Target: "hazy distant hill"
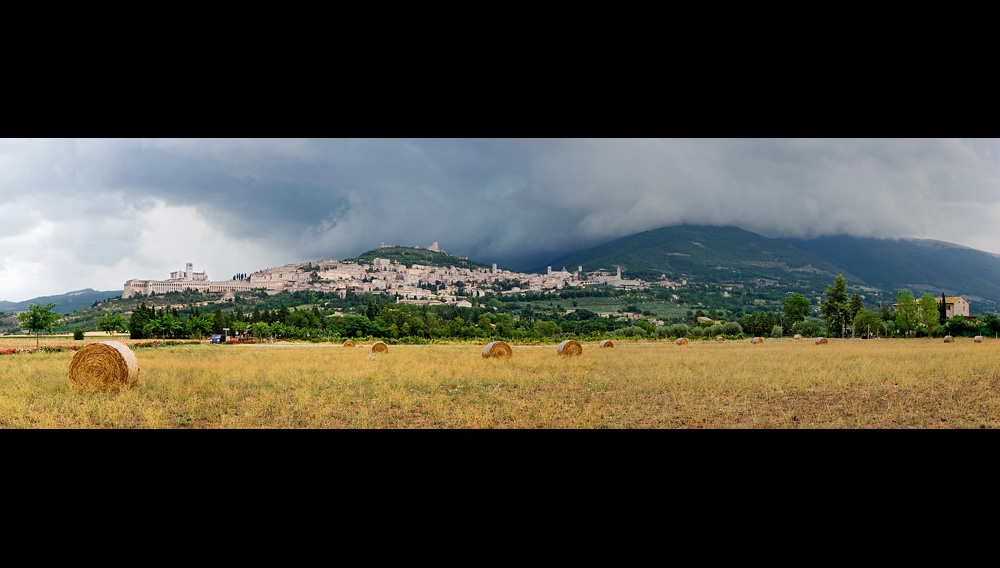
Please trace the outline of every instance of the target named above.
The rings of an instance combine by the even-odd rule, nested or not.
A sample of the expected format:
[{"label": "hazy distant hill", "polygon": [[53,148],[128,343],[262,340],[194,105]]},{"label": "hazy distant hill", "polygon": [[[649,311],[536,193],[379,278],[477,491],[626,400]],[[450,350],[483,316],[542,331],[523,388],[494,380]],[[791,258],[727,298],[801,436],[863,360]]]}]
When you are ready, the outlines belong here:
[{"label": "hazy distant hill", "polygon": [[484,264],[442,252],[428,250],[409,247],[391,246],[371,250],[351,259],[344,259],[343,262],[351,262],[369,264],[376,258],[382,258],[396,261],[407,266],[418,264],[430,266],[452,266],[468,268],[491,268]]},{"label": "hazy distant hill", "polygon": [[[820,286],[824,289],[843,269],[821,259],[810,255],[781,240],[767,238],[739,228],[683,225],[661,228],[618,239],[597,247],[577,252],[551,262],[553,270],[565,268],[573,270],[582,265],[585,271],[601,269],[613,271],[620,266],[624,277],[655,280],[664,275],[673,280],[684,278],[692,281],[717,283],[771,280],[791,289],[813,290]],[[852,278],[853,274],[844,273],[845,278]]]},{"label": "hazy distant hill", "polygon": [[53,312],[65,315],[81,309],[88,308],[96,301],[104,300],[110,297],[118,297],[122,296],[122,290],[108,291],[98,291],[89,288],[58,295],[38,297],[20,302],[0,301],[0,312],[20,312],[29,310],[30,304],[46,305],[53,301],[56,305]]}]

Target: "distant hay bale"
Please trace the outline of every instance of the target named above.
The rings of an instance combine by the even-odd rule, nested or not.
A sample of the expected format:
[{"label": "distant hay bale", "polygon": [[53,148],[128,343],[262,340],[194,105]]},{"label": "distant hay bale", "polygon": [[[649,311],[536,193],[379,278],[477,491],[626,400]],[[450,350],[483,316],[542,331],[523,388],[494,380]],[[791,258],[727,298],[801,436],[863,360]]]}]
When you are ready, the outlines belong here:
[{"label": "distant hay bale", "polygon": [[683,337],[679,338],[675,341],[676,346],[677,345],[684,345],[688,344],[688,339]]},{"label": "distant hay bale", "polygon": [[129,347],[116,341],[106,341],[88,345],[82,348],[74,355],[69,368],[69,379],[72,386],[99,390],[114,391],[131,388],[137,384],[139,372],[139,366],[134,353]]},{"label": "distant hay bale", "polygon": [[559,344],[557,349],[557,353],[564,356],[574,355],[577,356],[582,355],[583,348],[579,341],[573,340],[566,340]]},{"label": "distant hay bale", "polygon": [[495,341],[486,345],[482,353],[483,358],[487,358],[496,359],[500,358],[505,359],[509,359],[512,355],[512,349],[506,342],[500,341]]},{"label": "distant hay bale", "polygon": [[715,338],[715,341],[720,342],[725,341],[725,339],[724,337],[720,335]]},{"label": "distant hay bale", "polygon": [[381,341],[376,341],[373,345],[371,351],[374,353],[388,353],[388,345]]},{"label": "distant hay bale", "polygon": [[351,348],[355,347],[355,342],[351,340],[347,340],[343,343],[343,347],[351,347]]},{"label": "distant hay bale", "polygon": [[944,343],[949,343],[954,342],[954,337],[950,335],[946,335],[943,339],[944,339]]},{"label": "distant hay bale", "polygon": [[605,340],[600,341],[600,347],[605,348],[612,348],[614,347],[614,343],[613,341],[609,339],[605,339]]},{"label": "distant hay bale", "polygon": [[827,344],[828,342],[827,338],[823,337],[818,337],[820,338],[816,338],[815,343],[818,344]]},{"label": "distant hay bale", "polygon": [[977,343],[982,343],[983,341],[983,337],[982,335],[978,335],[974,337],[974,342]]},{"label": "distant hay bale", "polygon": [[754,337],[751,339],[751,343],[754,344],[762,344],[763,342],[763,338],[761,337]]},{"label": "distant hay bale", "polygon": [[795,334],[793,338],[797,340],[801,339],[804,337],[800,334]]}]

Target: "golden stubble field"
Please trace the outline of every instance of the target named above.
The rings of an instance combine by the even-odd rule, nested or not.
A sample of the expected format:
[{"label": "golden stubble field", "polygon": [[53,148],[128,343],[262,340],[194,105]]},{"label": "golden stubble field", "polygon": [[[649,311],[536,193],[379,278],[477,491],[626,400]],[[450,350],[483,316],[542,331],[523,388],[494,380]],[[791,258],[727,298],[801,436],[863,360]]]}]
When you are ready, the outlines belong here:
[{"label": "golden stubble field", "polygon": [[68,368],[74,352],[0,356],[0,428],[806,428],[992,428],[1000,425],[1000,340],[988,339],[980,345],[966,338],[947,345],[939,339],[891,340],[832,340],[824,346],[810,340],[767,340],[760,346],[748,342],[618,343],[610,350],[585,342],[582,357],[558,357],[555,346],[513,346],[512,360],[483,360],[481,344],[390,346],[388,354],[373,354],[365,344],[352,349],[333,345],[192,345],[135,350],[141,369],[137,388],[119,393],[85,392],[69,387]]}]

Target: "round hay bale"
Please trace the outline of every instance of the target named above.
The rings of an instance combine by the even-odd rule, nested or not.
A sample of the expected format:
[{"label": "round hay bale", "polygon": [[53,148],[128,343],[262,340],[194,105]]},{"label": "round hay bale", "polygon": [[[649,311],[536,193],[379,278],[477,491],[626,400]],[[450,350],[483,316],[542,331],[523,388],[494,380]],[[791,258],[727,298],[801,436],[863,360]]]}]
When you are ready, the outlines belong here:
[{"label": "round hay bale", "polygon": [[949,343],[954,342],[954,337],[950,335],[946,335],[943,339],[944,339],[944,343]]},{"label": "round hay bale", "polygon": [[763,342],[763,338],[761,337],[754,337],[751,339],[751,343],[754,344],[762,344]]},{"label": "round hay bale", "polygon": [[376,341],[373,345],[371,351],[374,353],[388,353],[388,345],[381,341]]},{"label": "round hay bale", "polygon": [[574,355],[577,356],[582,355],[583,348],[579,341],[573,340],[566,340],[558,344],[557,353],[564,356]]},{"label": "round hay bale", "polygon": [[820,338],[816,338],[815,343],[818,344],[827,344],[828,342],[827,338],[823,337],[818,337]]},{"label": "round hay bale", "polygon": [[683,337],[679,338],[675,341],[676,346],[677,345],[687,345],[688,343],[688,339]]},{"label": "round hay bale", "polygon": [[500,341],[495,341],[486,345],[482,353],[483,358],[487,358],[496,359],[500,358],[505,359],[509,359],[512,355],[512,349],[506,342]]},{"label": "round hay bale", "polygon": [[609,339],[605,339],[600,342],[600,347],[605,348],[612,348],[614,347],[614,343],[613,341]]},{"label": "round hay bale", "polygon": [[343,343],[343,347],[348,347],[352,348],[356,346],[355,342],[351,340],[347,340]]},{"label": "round hay bale", "polygon": [[69,379],[72,386],[98,390],[107,390],[114,391],[131,388],[137,384],[139,372],[139,366],[134,353],[129,347],[116,341],[107,341],[88,345],[82,348],[74,355],[69,368]]},{"label": "round hay bale", "polygon": [[800,334],[795,334],[794,337],[794,339],[798,340],[803,338],[804,337]]},{"label": "round hay bale", "polygon": [[725,339],[724,337],[720,335],[715,338],[715,341],[720,342],[725,341]]},{"label": "round hay bale", "polygon": [[974,342],[977,343],[982,343],[983,341],[983,337],[982,335],[978,335],[974,337]]}]

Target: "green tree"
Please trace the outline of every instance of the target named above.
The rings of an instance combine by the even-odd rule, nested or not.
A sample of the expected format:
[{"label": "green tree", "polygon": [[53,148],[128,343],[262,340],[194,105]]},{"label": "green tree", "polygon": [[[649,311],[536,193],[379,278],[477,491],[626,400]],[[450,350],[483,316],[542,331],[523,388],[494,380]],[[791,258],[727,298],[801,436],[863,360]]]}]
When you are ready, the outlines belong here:
[{"label": "green tree", "polygon": [[877,336],[885,333],[885,325],[877,312],[863,308],[854,316],[854,325],[855,333],[859,335],[863,334],[869,337],[873,334]]},{"label": "green tree", "polygon": [[222,334],[225,327],[227,327],[225,317],[222,312],[221,308],[217,308],[217,309],[213,317],[213,326],[212,331],[216,334]]},{"label": "green tree", "polygon": [[801,294],[797,293],[793,293],[785,297],[783,304],[783,310],[785,321],[788,325],[804,320],[809,313],[810,309],[810,304],[808,298]]},{"label": "green tree", "polygon": [[183,324],[180,319],[171,312],[160,313],[160,316],[156,319],[157,326],[163,337],[169,336],[174,337],[178,331],[183,328]]},{"label": "green tree", "polygon": [[282,324],[286,323],[287,319],[290,314],[290,310],[288,308],[285,304],[281,304],[280,308],[277,311],[277,321]]},{"label": "green tree", "polygon": [[932,294],[926,293],[919,299],[919,318],[920,322],[926,329],[928,333],[932,332],[940,323],[940,313],[937,302]]},{"label": "green tree", "polygon": [[890,306],[886,305],[881,305],[878,313],[880,318],[885,322],[894,321],[895,315],[892,310]]},{"label": "green tree", "polygon": [[262,321],[253,323],[250,327],[250,331],[253,335],[256,341],[261,341],[267,339],[270,333],[270,328],[268,324]]},{"label": "green tree", "polygon": [[819,320],[815,319],[807,319],[793,325],[793,332],[801,334],[806,337],[815,337],[821,335],[821,328]]},{"label": "green tree", "polygon": [[827,322],[827,330],[830,335],[842,336],[843,330],[847,323],[848,297],[846,290],[846,282],[842,275],[838,275],[832,285],[825,290],[826,300],[820,305]]},{"label": "green tree", "polygon": [[897,295],[897,303],[895,309],[895,319],[896,329],[906,335],[915,329],[919,322],[918,311],[918,306],[911,291],[907,290],[902,290]]},{"label": "green tree", "polygon": [[550,321],[539,320],[534,323],[533,329],[535,332],[544,337],[550,337],[561,332],[561,330],[557,324]]},{"label": "green tree", "polygon": [[106,310],[106,314],[99,320],[98,329],[107,333],[110,335],[119,331],[123,332],[128,331],[128,325],[121,313],[112,313]]},{"label": "green tree", "polygon": [[131,339],[144,339],[150,336],[147,329],[151,321],[155,316],[155,308],[147,307],[143,301],[141,304],[134,309],[129,321],[129,330]]},{"label": "green tree", "polygon": [[853,324],[854,318],[859,311],[863,308],[863,304],[861,299],[859,295],[855,293],[852,295],[847,307],[847,322]]},{"label": "green tree", "polygon": [[729,336],[738,336],[743,334],[743,330],[738,322],[728,322],[722,325],[722,334]]},{"label": "green tree", "polygon": [[208,335],[212,333],[214,323],[213,319],[206,314],[202,313],[192,313],[186,322],[189,334],[201,337],[205,335]]},{"label": "green tree", "polygon": [[990,313],[992,314],[986,314],[983,318],[983,324],[989,331],[994,333],[995,337],[1000,336],[1000,318],[996,314]]},{"label": "green tree", "polygon": [[942,290],[941,297],[941,301],[938,307],[939,317],[938,321],[939,325],[943,325],[947,322],[947,318],[946,313],[947,313],[946,304],[946,298],[944,293]]},{"label": "green tree", "polygon": [[39,345],[39,332],[44,330],[51,334],[53,328],[57,326],[56,322],[61,318],[61,315],[52,311],[56,304],[50,303],[45,306],[34,304],[29,304],[29,311],[21,313],[16,316],[20,326],[27,330],[35,332],[36,336],[36,349]]},{"label": "green tree", "polygon": [[144,337],[153,337],[159,334],[161,337],[163,332],[162,319],[158,317],[148,321],[144,326],[143,331]]},{"label": "green tree", "polygon": [[947,320],[947,321],[944,327],[945,333],[955,336],[967,336],[972,335],[976,332],[978,327],[965,319],[965,316],[957,315]]},{"label": "green tree", "polygon": [[250,327],[249,323],[245,321],[235,321],[234,324],[234,331],[241,335],[243,335],[247,333]]},{"label": "green tree", "polygon": [[667,332],[670,337],[677,337],[675,338],[687,337],[689,333],[689,329],[688,326],[682,323],[677,324],[669,325]]}]

